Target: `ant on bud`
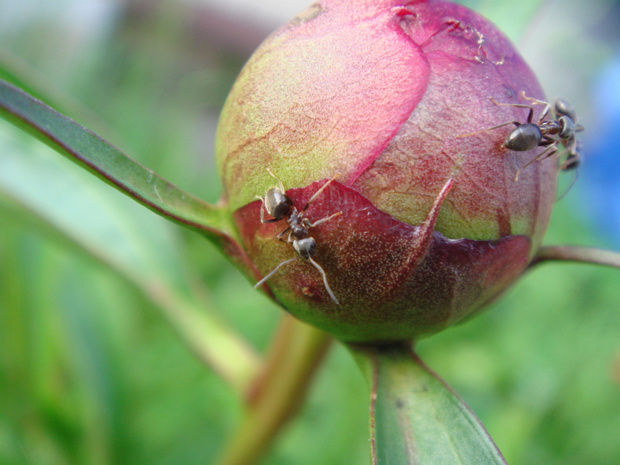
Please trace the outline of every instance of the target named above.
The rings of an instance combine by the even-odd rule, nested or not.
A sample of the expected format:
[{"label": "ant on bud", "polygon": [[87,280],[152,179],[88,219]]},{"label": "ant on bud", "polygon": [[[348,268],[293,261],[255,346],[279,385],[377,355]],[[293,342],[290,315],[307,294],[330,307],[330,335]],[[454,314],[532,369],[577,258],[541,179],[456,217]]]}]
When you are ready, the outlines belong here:
[{"label": "ant on bud", "polygon": [[[255,285],[255,289],[259,287],[278,271],[282,266],[300,258],[308,261],[320,272],[326,289],[334,303],[339,304],[328,283],[326,275],[323,269],[312,257],[316,255],[316,244],[315,239],[309,236],[309,229],[342,214],[342,211],[313,222],[303,216],[309,206],[338,175],[334,176],[315,192],[302,209],[298,211],[290,198],[286,193],[282,182],[267,168],[268,173],[279,182],[279,187],[272,187],[267,190],[264,197],[256,196],[262,203],[260,220],[262,224],[277,222],[285,219],[289,226],[279,233],[276,238],[292,245],[298,256],[280,263],[277,267]],[[265,220],[264,214],[265,210],[273,218]],[[285,233],[289,233],[286,239],[282,239]]]},{"label": "ant on bud", "polygon": [[[568,153],[568,157],[559,168],[564,171],[576,169],[580,163],[581,153],[581,145],[575,134],[584,130],[583,126],[576,123],[576,112],[572,105],[563,99],[557,99],[553,106],[555,119],[545,119],[552,107],[550,103],[526,96],[523,91],[521,95],[523,99],[533,103],[529,105],[521,104],[503,103],[497,102],[493,97],[489,98],[495,105],[516,107],[529,109],[527,122],[510,121],[473,133],[461,135],[458,137],[467,137],[509,125],[513,124],[517,127],[508,135],[504,143],[505,148],[516,151],[527,151],[540,147],[546,147],[541,153],[518,170],[514,178],[517,182],[520,172],[533,163],[549,157],[558,152],[558,144],[563,145]],[[537,121],[533,123],[534,108],[536,104],[545,105]]]}]

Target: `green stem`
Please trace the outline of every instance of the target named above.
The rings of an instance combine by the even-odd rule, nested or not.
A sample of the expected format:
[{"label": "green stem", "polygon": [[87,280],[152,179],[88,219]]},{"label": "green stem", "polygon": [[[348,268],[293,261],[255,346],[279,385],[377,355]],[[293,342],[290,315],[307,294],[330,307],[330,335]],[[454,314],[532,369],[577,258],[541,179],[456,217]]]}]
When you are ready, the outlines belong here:
[{"label": "green stem", "polygon": [[177,333],[182,341],[194,354],[199,360],[216,373],[234,389],[241,397],[251,387],[252,381],[260,373],[261,359],[245,340],[237,335],[228,325],[225,321],[220,320],[216,315],[204,312],[198,301],[180,294],[175,295],[168,291],[166,287],[155,282],[140,283],[141,289],[151,301],[157,304],[171,326]]},{"label": "green stem", "polygon": [[227,446],[216,463],[220,465],[250,465],[258,462],[266,451],[283,425],[294,415],[304,399],[311,380],[318,368],[332,341],[330,336],[289,316],[285,316],[270,349],[269,357],[264,370],[248,394],[248,408],[240,426],[229,441]]},{"label": "green stem", "polygon": [[620,253],[593,248],[569,246],[546,246],[540,248],[530,267],[543,262],[554,261],[568,261],[598,265],[608,266],[616,268],[620,268]]},{"label": "green stem", "polygon": [[[132,286],[155,306],[167,320],[183,341],[199,360],[218,374],[241,396],[245,394],[260,369],[262,360],[249,344],[215,312],[200,292],[190,292],[182,285],[184,281],[182,275],[179,280],[167,278],[168,274],[158,272],[159,262],[155,261],[145,263],[141,255],[133,247],[133,242],[124,239],[113,243],[102,241],[91,231],[81,234],[70,221],[54,215],[53,210],[47,210],[5,191],[0,173],[0,208],[13,219],[23,221],[28,228],[42,233],[63,246],[69,247],[72,252],[81,252],[87,258],[106,266]],[[172,262],[167,261],[171,273],[183,271]]]},{"label": "green stem", "polygon": [[469,408],[438,376],[428,369],[413,352],[409,344],[397,344],[389,346],[349,346],[371,386],[370,409],[371,454],[373,464],[424,465],[450,464],[467,465],[506,465],[503,457],[482,425]]}]

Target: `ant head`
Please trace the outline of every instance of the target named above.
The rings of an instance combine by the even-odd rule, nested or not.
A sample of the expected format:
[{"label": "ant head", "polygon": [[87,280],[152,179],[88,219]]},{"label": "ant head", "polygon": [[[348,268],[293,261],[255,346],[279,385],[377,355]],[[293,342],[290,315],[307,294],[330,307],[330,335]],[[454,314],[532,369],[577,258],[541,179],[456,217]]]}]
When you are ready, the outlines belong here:
[{"label": "ant head", "polygon": [[531,123],[524,123],[515,128],[508,136],[504,144],[508,149],[516,151],[528,151],[537,147],[538,147],[542,139],[542,134],[539,127],[535,124]]},{"label": "ant head", "polygon": [[312,256],[316,255],[316,243],[313,237],[307,237],[306,238],[300,239],[293,241],[293,247],[298,254],[303,258],[307,260]]},{"label": "ant head", "polygon": [[558,136],[562,139],[569,139],[574,137],[575,129],[575,125],[574,120],[567,116],[561,116],[558,120],[561,126],[560,134],[559,132]]},{"label": "ant head", "polygon": [[293,206],[292,200],[280,189],[276,187],[272,187],[266,192],[264,202],[266,211],[275,219],[279,220],[287,216]]},{"label": "ant head", "polygon": [[567,101],[563,99],[559,98],[554,102],[554,108],[556,115],[561,116],[566,116],[574,122],[577,118],[576,111],[572,105]]}]

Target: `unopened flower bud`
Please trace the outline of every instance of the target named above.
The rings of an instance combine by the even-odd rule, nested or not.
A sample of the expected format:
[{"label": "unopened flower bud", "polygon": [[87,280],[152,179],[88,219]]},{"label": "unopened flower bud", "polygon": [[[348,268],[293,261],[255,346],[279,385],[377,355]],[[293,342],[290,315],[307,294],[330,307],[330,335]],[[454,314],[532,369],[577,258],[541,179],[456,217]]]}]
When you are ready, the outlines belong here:
[{"label": "unopened flower bud", "polygon": [[[521,123],[527,122],[529,110],[513,104],[532,106],[537,119],[544,106],[530,99],[545,100],[538,82],[510,42],[488,21],[462,6],[444,1],[326,0],[314,5],[269,37],[245,65],[225,105],[218,130],[216,147],[225,200],[230,207],[246,251],[263,276],[276,299],[292,314],[347,341],[386,341],[415,339],[438,331],[464,318],[498,295],[522,273],[539,246],[547,226],[555,195],[557,166],[553,157],[530,163],[542,149],[515,151],[505,147],[506,137]],[[265,207],[270,187],[285,194],[292,203],[278,222]],[[313,240],[316,251],[304,258],[295,227]]]}]

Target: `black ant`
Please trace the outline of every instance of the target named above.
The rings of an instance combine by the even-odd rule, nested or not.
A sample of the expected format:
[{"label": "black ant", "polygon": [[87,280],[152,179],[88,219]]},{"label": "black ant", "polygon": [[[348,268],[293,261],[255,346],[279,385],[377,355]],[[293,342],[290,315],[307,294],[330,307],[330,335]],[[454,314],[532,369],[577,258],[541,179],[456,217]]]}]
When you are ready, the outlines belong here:
[{"label": "black ant", "polygon": [[[264,197],[257,197],[262,203],[260,220],[262,224],[277,222],[286,219],[288,226],[275,237],[280,240],[288,232],[285,242],[292,245],[298,256],[281,263],[253,287],[258,288],[279,270],[282,266],[299,258],[309,261],[321,274],[327,291],[333,301],[339,304],[328,283],[326,275],[323,269],[312,257],[316,255],[316,244],[315,239],[309,236],[308,229],[316,226],[342,214],[342,211],[313,222],[303,216],[308,207],[337,176],[336,175],[315,192],[302,209],[298,211],[290,198],[286,193],[282,182],[267,168],[268,173],[279,182],[279,187],[272,187],[267,190]],[[265,220],[264,215],[265,210],[273,218]]]},{"label": "black ant", "polygon": [[[576,137],[577,132],[583,131],[583,127],[576,123],[576,112],[571,104],[563,99],[557,99],[553,106],[554,112],[557,119],[545,120],[551,108],[551,103],[525,96],[525,92],[521,92],[522,98],[532,102],[532,105],[505,103],[499,103],[493,97],[489,99],[497,106],[509,106],[529,109],[529,113],[525,124],[518,121],[509,121],[474,133],[458,136],[463,137],[470,136],[509,125],[513,124],[517,127],[508,135],[504,143],[505,148],[516,151],[528,151],[540,147],[545,147],[544,151],[518,170],[514,179],[517,181],[521,171],[533,163],[551,156],[557,152],[559,143],[563,145],[568,152],[568,157],[559,169],[565,171],[577,168],[580,160],[581,146]],[[540,115],[537,123],[532,123],[535,104],[545,105]]]}]

